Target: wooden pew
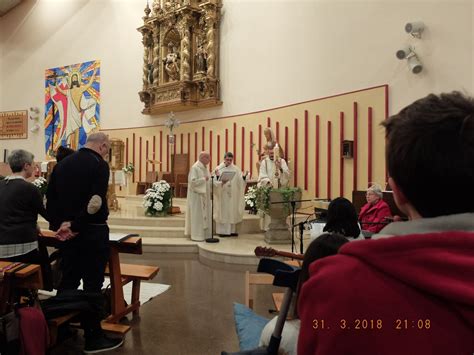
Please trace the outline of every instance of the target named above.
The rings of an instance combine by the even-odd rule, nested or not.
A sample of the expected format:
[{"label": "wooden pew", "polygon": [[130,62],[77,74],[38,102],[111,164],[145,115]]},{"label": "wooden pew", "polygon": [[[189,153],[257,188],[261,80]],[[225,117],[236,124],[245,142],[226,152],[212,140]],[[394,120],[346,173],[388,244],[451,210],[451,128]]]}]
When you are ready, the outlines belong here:
[{"label": "wooden pew", "polygon": [[[120,264],[120,260],[119,253],[142,254],[142,241],[140,237],[130,237],[120,241],[109,241],[110,251],[109,262],[105,273],[110,277],[111,289],[111,315],[107,318],[105,322],[112,323],[118,323],[121,318],[130,313],[138,314],[138,310],[140,306],[139,298],[140,284],[140,280],[149,280],[155,277],[159,270],[158,267],[143,265]],[[55,232],[47,230],[42,230],[38,240],[46,246],[58,248],[61,242],[55,238]],[[123,285],[132,281],[132,303],[126,307],[123,292]]]},{"label": "wooden pew", "polygon": [[[132,281],[132,292],[130,304],[127,306],[118,299],[112,300],[112,314],[106,320],[113,323],[117,322],[126,314],[133,312],[134,315],[138,315],[139,311],[140,303],[139,297],[140,293],[140,284],[142,280],[152,280],[157,274],[160,268],[153,266],[130,264],[121,264],[120,265],[121,286],[123,286]],[[107,266],[105,274],[112,277],[112,273],[109,266]],[[117,279],[117,285],[119,282]]]}]

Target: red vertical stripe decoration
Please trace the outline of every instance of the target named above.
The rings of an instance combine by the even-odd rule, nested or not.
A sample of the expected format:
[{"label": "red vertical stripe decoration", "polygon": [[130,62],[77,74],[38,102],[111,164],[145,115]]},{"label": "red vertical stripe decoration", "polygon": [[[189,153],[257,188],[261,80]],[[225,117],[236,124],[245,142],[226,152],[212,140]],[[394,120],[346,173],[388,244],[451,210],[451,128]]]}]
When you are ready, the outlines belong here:
[{"label": "red vertical stripe decoration", "polygon": [[279,135],[280,126],[278,120],[276,123],[276,127],[275,131],[276,130],[275,134],[276,138],[276,141],[279,142],[280,133]]},{"label": "red vertical stripe decoration", "polygon": [[127,136],[126,140],[125,153],[125,161],[126,167],[129,163],[129,139]]},{"label": "red vertical stripe decoration", "polygon": [[166,138],[166,167],[167,167],[166,171],[169,172],[170,170],[170,148],[169,150],[170,144],[169,136],[167,133]]},{"label": "red vertical stripe decoration", "polygon": [[331,121],[328,121],[327,134],[328,135],[327,140],[327,145],[328,143],[327,150],[327,198],[331,200],[331,165],[332,167],[331,160],[331,132]]},{"label": "red vertical stripe decoration", "polygon": [[142,138],[140,135],[139,140],[139,181],[142,181]]},{"label": "red vertical stripe decoration", "polygon": [[184,154],[183,148],[184,142],[184,135],[185,134],[181,133],[180,138],[180,154]]},{"label": "red vertical stripe decoration", "polygon": [[250,167],[249,171],[252,176],[253,174],[253,140],[253,131],[250,131],[250,150],[249,161]]},{"label": "red vertical stripe decoration", "polygon": [[241,170],[245,170],[245,129],[246,128],[242,127],[242,138],[241,136],[242,144],[242,149],[241,166]]},{"label": "red vertical stripe decoration", "polygon": [[258,150],[260,153],[261,155],[262,151],[262,126],[263,125],[259,124],[258,133]]},{"label": "red vertical stripe decoration", "polygon": [[271,127],[271,118],[269,117],[267,117],[267,127]]},{"label": "red vertical stripe decoration", "polygon": [[145,177],[146,179],[146,174],[147,174],[149,170],[148,167],[149,148],[149,142],[150,141],[146,140],[146,144],[145,159]]},{"label": "red vertical stripe decoration", "polygon": [[354,136],[353,139],[353,190],[357,192],[357,183],[358,173],[357,169],[358,159],[358,103],[354,101],[353,106],[353,121],[354,119],[353,126],[354,126],[353,131]]},{"label": "red vertical stripe decoration", "polygon": [[161,173],[163,170],[163,146],[162,148],[163,142],[163,136],[162,131],[160,131],[159,140],[159,157],[160,165],[159,163],[160,171]]},{"label": "red vertical stripe decoration", "polygon": [[198,133],[196,132],[195,131],[194,144],[195,142],[194,147],[194,162],[198,161],[197,160],[198,141]]},{"label": "red vertical stripe decoration", "polygon": [[188,160],[189,166],[191,166],[190,162],[191,158],[191,147],[190,143],[191,135],[189,132],[187,135],[187,148]]},{"label": "red vertical stripe decoration", "polygon": [[285,126],[285,146],[284,150],[286,157],[287,161],[289,158],[289,144],[288,146],[289,131],[288,126]]},{"label": "red vertical stripe decoration", "polygon": [[209,148],[210,160],[209,167],[212,172],[213,168],[213,158],[212,160],[213,151],[212,153],[213,147],[213,134],[211,129],[209,132]]},{"label": "red vertical stripe decoration", "polygon": [[225,132],[225,152],[226,154],[229,150],[228,149],[228,130],[226,127]]},{"label": "red vertical stripe decoration", "polygon": [[[153,139],[153,160],[157,161],[156,160],[156,137],[154,134]],[[152,164],[153,173],[154,172],[156,171],[156,164]]]},{"label": "red vertical stripe decoration", "polygon": [[218,162],[221,161],[222,158],[220,148],[220,136],[218,133],[217,138],[217,160]]},{"label": "red vertical stripe decoration", "polygon": [[233,146],[234,162],[236,165],[237,161],[237,150],[236,146],[237,138],[237,127],[236,123],[233,123]]},{"label": "red vertical stripe decoration", "polygon": [[304,153],[305,151],[304,157],[305,161],[304,162],[304,190],[308,190],[308,139],[308,132],[309,134],[308,127],[309,123],[308,112],[309,111],[305,110],[305,119],[304,126],[305,124],[304,132],[305,148]]},{"label": "red vertical stripe decoration", "polygon": [[203,125],[202,130],[202,149],[200,150],[205,151],[205,128]]},{"label": "red vertical stripe decoration", "polygon": [[135,182],[135,175],[137,170],[136,168],[135,153],[135,141],[136,143],[135,137],[136,139],[135,133],[133,133],[132,140],[132,163],[135,169],[133,174],[132,177],[132,182]]},{"label": "red vertical stripe decoration", "polygon": [[319,115],[316,115],[315,141],[315,192],[315,196],[319,198],[320,196],[320,192],[319,188],[320,182],[320,168],[319,170],[320,162],[320,119]]},{"label": "red vertical stripe decoration", "polygon": [[297,187],[298,185],[298,120],[296,117],[294,120],[294,169],[294,186]]},{"label": "red vertical stripe decoration", "polygon": [[[388,119],[389,115],[389,98],[388,85],[386,85],[385,88],[385,119]],[[387,185],[388,187],[388,172],[387,165],[385,162],[385,182]]]},{"label": "red vertical stripe decoration", "polygon": [[372,182],[372,151],[373,147],[372,126],[372,122],[373,118],[372,113],[372,107],[369,107],[368,110],[368,185],[369,187]]},{"label": "red vertical stripe decoration", "polygon": [[344,112],[340,112],[340,158],[339,156],[340,164],[340,191],[339,196],[344,196],[344,162],[342,145],[344,138]]}]

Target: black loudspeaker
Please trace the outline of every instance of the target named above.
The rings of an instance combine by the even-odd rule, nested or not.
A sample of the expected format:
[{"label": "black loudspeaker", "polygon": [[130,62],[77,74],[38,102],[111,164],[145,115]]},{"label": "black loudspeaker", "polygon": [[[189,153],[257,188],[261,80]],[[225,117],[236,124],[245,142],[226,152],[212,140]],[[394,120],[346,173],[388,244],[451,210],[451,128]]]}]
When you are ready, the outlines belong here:
[{"label": "black loudspeaker", "polygon": [[342,142],[342,157],[345,158],[353,158],[353,141],[349,140],[345,140],[343,141]]},{"label": "black loudspeaker", "polygon": [[7,163],[8,154],[8,150],[6,149],[4,149],[3,160],[4,163]]}]

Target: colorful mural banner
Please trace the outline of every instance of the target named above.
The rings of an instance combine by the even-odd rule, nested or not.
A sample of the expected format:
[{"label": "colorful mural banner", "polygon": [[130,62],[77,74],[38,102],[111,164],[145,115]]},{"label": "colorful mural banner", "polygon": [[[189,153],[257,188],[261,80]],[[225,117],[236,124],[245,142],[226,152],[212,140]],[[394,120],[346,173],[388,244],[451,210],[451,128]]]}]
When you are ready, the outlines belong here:
[{"label": "colorful mural banner", "polygon": [[100,61],[97,60],[45,70],[45,151],[47,156],[54,157],[58,147],[62,145],[77,150],[85,144],[88,134],[99,129],[100,119]]}]

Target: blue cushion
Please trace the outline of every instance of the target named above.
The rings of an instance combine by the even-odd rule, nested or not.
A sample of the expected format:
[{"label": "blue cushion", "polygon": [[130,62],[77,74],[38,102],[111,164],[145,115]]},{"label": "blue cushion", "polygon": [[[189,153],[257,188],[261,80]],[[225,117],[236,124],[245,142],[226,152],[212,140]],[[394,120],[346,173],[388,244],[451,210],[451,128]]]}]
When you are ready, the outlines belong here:
[{"label": "blue cushion", "polygon": [[264,327],[270,320],[266,318],[258,315],[249,308],[244,305],[238,303],[234,303],[234,314],[236,329],[239,340],[240,351],[250,350],[258,347],[261,334]]}]

